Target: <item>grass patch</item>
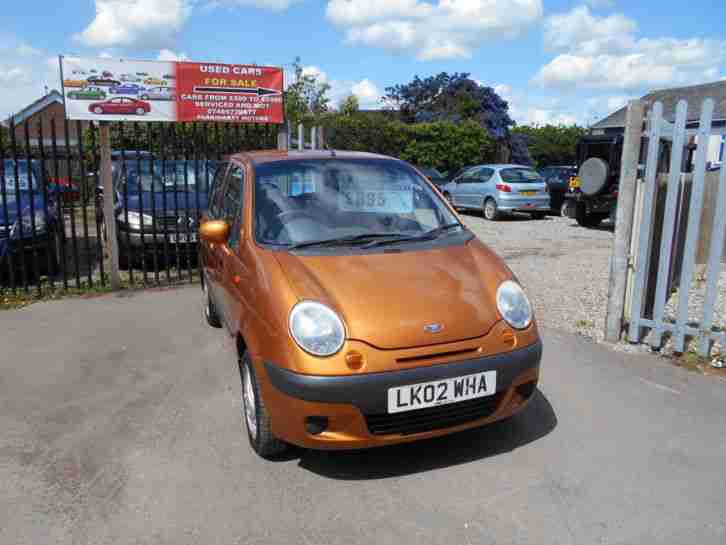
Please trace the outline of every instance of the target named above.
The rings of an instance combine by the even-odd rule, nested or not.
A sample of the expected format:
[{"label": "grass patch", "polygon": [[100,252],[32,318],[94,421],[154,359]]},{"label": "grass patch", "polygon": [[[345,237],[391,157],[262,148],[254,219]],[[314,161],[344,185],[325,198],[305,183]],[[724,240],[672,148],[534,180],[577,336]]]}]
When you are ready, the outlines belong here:
[{"label": "grass patch", "polygon": [[579,328],[590,328],[595,326],[594,322],[590,320],[578,320],[575,322],[575,326]]}]

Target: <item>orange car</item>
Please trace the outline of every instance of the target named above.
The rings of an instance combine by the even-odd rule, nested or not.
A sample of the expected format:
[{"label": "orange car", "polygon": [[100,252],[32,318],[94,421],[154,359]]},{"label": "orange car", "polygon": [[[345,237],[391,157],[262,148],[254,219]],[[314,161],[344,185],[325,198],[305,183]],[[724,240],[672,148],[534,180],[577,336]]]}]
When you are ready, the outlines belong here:
[{"label": "orange car", "polygon": [[416,169],[399,160],[372,154],[329,151],[268,151],[234,155],[216,171],[208,210],[200,228],[204,313],[210,325],[224,328],[235,338],[241,376],[243,414],[252,448],[263,457],[277,454],[289,443],[313,449],[342,449],[372,447],[439,436],[503,419],[523,409],[536,390],[542,347],[528,298],[503,261],[469,231],[436,189]]}]

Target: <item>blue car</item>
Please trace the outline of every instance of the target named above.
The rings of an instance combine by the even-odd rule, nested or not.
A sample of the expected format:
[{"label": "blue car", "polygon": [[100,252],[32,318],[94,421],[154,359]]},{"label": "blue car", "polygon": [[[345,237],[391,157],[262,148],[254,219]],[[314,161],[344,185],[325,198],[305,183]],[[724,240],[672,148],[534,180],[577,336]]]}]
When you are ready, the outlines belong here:
[{"label": "blue car", "polygon": [[542,218],[550,209],[550,197],[548,187],[545,181],[537,171],[529,167],[518,165],[506,164],[504,165],[484,165],[468,168],[465,172],[441,189],[445,196],[457,209],[482,211],[486,219],[493,221],[499,219],[506,214],[514,212],[526,212],[536,219]]},{"label": "blue car", "polygon": [[145,88],[137,84],[126,82],[128,83],[124,83],[110,87],[109,91],[111,94],[132,95],[138,95]]},{"label": "blue car", "polygon": [[[38,161],[32,161],[7,159],[0,162],[0,274],[7,275],[11,265],[17,282],[18,274],[24,269],[27,273],[44,271],[48,274],[58,273],[60,251],[63,239],[63,234],[59,224],[55,200],[50,195],[46,201],[43,190],[46,181]],[[42,270],[35,270],[36,254],[38,266]]]},{"label": "blue car", "polygon": [[114,157],[113,180],[115,192],[114,203],[119,249],[119,259],[121,268],[128,268],[134,265],[133,261],[142,257],[142,253],[162,255],[167,250],[170,255],[176,255],[178,246],[184,247],[183,254],[189,245],[196,245],[198,238],[198,226],[201,215],[207,208],[209,200],[209,189],[215,173],[216,162],[205,160],[164,160],[154,159],[147,155],[136,157],[131,151],[122,162]]}]

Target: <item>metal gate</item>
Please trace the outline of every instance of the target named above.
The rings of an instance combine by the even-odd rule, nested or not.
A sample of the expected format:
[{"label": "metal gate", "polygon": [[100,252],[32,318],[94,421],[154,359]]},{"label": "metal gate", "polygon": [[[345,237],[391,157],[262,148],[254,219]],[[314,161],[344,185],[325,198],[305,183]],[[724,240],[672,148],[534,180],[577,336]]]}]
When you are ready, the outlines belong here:
[{"label": "metal gate", "polygon": [[6,134],[0,134],[0,292],[36,292],[40,295],[49,290],[68,289],[85,290],[108,285],[109,257],[106,252],[103,199],[113,198],[123,284],[129,285],[164,284],[193,281],[198,277],[196,241],[199,217],[206,207],[207,195],[218,162],[226,155],[249,149],[275,149],[277,145],[277,126],[192,123],[115,123],[111,125],[114,195],[103,195],[99,169],[99,128],[93,124],[52,120],[48,123],[36,122],[10,127]]},{"label": "metal gate", "polygon": [[[623,152],[624,163],[620,189],[614,258],[611,264],[611,280],[606,337],[613,341],[620,336],[620,316],[629,322],[627,337],[633,344],[644,341],[657,349],[662,348],[667,338],[671,337],[673,352],[682,353],[690,347],[704,356],[710,355],[714,342],[726,345],[725,323],[718,323],[716,310],[726,288],[723,281],[719,284],[726,232],[726,167],[712,170],[707,168],[707,153],[712,131],[714,101],[708,98],[703,104],[691,105],[682,100],[677,105],[673,124],[663,119],[663,104],[656,102],[648,112],[645,132],[641,140],[642,112],[639,123],[637,112],[642,105],[630,103],[628,115],[630,122],[626,128],[626,145],[631,148]],[[699,108],[699,123],[695,130],[687,130],[688,108]],[[641,156],[641,145],[645,154],[645,164],[637,165],[637,157]],[[622,184],[632,178],[634,192]],[[668,171],[659,172],[659,165],[668,165]]]}]

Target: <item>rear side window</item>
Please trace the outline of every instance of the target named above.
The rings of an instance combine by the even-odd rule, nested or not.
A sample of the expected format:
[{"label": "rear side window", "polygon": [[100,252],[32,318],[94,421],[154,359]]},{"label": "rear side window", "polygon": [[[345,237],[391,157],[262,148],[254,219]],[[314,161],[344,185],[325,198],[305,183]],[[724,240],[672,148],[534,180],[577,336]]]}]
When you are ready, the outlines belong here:
[{"label": "rear side window", "polygon": [[230,236],[228,240],[228,246],[234,250],[238,250],[239,248],[243,199],[244,169],[234,164],[230,169],[227,183],[225,187],[223,217],[231,225]]},{"label": "rear side window", "polygon": [[542,181],[539,173],[533,169],[527,168],[507,168],[500,171],[500,176],[504,182],[513,183],[533,183]]}]

